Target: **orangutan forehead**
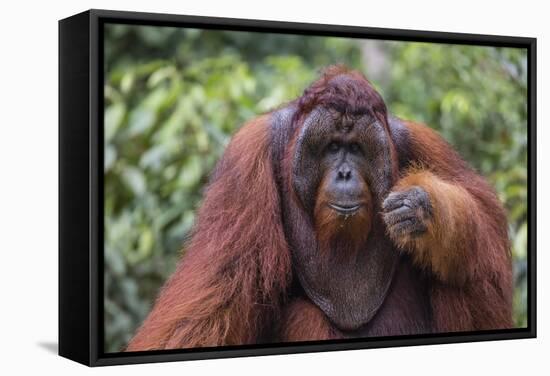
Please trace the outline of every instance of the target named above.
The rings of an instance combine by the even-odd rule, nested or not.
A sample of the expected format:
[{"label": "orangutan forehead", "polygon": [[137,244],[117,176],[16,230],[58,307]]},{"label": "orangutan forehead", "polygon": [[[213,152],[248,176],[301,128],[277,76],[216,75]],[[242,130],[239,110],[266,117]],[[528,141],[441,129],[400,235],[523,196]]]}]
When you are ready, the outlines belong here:
[{"label": "orangutan forehead", "polygon": [[341,111],[338,109],[331,107],[325,108],[325,110],[328,115],[332,123],[338,130],[343,129],[353,129],[355,125],[359,124],[359,126],[364,125],[374,120],[374,116],[369,111],[365,110],[358,110],[354,112],[346,111]]},{"label": "orangutan forehead", "polygon": [[352,141],[370,145],[369,149],[375,150],[384,143],[385,134],[381,125],[375,118],[364,114],[360,115],[343,115],[317,106],[308,116],[301,127],[299,128],[295,145],[295,150],[299,153],[306,151],[315,155],[321,152],[326,147],[328,142],[333,141],[351,142]]},{"label": "orangutan forehead", "polygon": [[323,104],[323,107],[341,118],[344,117],[354,118],[368,116],[372,116],[372,110],[371,106],[359,103],[350,104],[345,102],[345,100],[337,97],[335,97]]},{"label": "orangutan forehead", "polygon": [[322,107],[313,112],[313,117],[319,119],[317,126],[326,132],[335,131],[339,133],[362,132],[366,131],[368,126],[375,122],[375,117],[370,112],[364,111],[359,111],[354,113],[346,111],[347,112],[342,112],[332,107]]}]

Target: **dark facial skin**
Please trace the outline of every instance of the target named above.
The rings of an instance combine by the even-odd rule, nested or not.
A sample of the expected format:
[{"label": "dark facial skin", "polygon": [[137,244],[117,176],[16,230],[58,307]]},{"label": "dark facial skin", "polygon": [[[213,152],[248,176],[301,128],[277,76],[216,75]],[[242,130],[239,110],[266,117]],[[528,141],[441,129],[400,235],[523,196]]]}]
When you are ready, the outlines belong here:
[{"label": "dark facial skin", "polygon": [[379,203],[384,197],[384,193],[390,187],[391,163],[386,137],[381,124],[374,118],[366,113],[348,114],[331,109],[319,108],[312,112],[306,120],[298,141],[295,153],[294,176],[295,189],[307,211],[311,211],[322,180],[325,181],[323,194],[327,197],[331,208],[341,214],[348,215],[360,210],[364,204],[365,190],[371,190]]},{"label": "dark facial skin", "polygon": [[327,175],[328,183],[325,187],[325,195],[329,198],[328,206],[342,215],[349,215],[355,213],[366,203],[362,201],[364,198],[364,193],[366,186],[363,174],[361,173],[364,162],[361,150],[361,146],[355,142],[353,137],[349,137],[350,135],[342,134],[331,141],[325,149],[322,162]]},{"label": "dark facial skin", "polygon": [[392,157],[392,142],[388,132],[379,119],[368,113],[349,113],[319,106],[308,115],[301,126],[293,151],[291,186],[300,205],[285,204],[285,211],[289,225],[286,230],[298,279],[306,294],[329,318],[339,329],[354,330],[368,322],[374,315],[382,303],[390,285],[398,258],[398,252],[387,252],[392,246],[385,233],[385,227],[381,217],[382,203],[396,180],[397,161]]}]

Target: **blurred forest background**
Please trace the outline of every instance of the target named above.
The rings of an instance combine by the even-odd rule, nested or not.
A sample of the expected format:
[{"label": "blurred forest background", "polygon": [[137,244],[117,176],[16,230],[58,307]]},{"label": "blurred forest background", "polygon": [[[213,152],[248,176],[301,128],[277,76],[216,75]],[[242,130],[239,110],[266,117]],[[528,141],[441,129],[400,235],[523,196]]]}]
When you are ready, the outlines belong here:
[{"label": "blurred forest background", "polygon": [[175,267],[201,201],[201,194],[210,172],[236,129],[246,121],[300,95],[322,68],[330,64],[343,63],[364,73],[382,94],[391,112],[400,117],[423,122],[436,129],[480,172],[494,185],[508,212],[510,234],[513,246],[515,285],[515,322],[518,327],[526,327],[527,181],[527,51],[518,49],[300,36],[124,25],[105,25],[105,133],[104,175],[105,179],[105,277],[104,292],[105,352],[122,350],[148,312],[160,287]]}]

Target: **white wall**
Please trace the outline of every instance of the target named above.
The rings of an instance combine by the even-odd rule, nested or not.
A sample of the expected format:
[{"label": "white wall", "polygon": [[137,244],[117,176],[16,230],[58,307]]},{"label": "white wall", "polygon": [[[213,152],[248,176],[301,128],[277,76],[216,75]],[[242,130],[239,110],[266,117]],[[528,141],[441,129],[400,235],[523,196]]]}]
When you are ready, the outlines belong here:
[{"label": "white wall", "polygon": [[[104,0],[72,2],[32,2],[20,0],[2,2],[0,44],[0,89],[2,93],[0,115],[0,221],[0,372],[4,375],[34,373],[73,375],[94,373],[130,375],[141,374],[251,374],[294,374],[302,371],[305,375],[328,374],[443,374],[447,375],[482,374],[539,374],[550,369],[549,325],[548,321],[550,280],[547,232],[549,201],[545,195],[550,189],[546,168],[550,163],[550,147],[539,147],[549,138],[548,119],[548,84],[550,24],[544,1],[501,1],[489,2],[465,0],[451,2],[441,1],[380,1],[340,0],[325,4],[315,1],[282,0],[272,1],[218,0],[182,1]],[[538,37],[538,134],[539,196],[538,295],[539,339],[342,352],[133,366],[123,366],[91,370],[56,356],[50,351],[57,338],[57,20],[89,8],[96,8],[338,24]]]}]

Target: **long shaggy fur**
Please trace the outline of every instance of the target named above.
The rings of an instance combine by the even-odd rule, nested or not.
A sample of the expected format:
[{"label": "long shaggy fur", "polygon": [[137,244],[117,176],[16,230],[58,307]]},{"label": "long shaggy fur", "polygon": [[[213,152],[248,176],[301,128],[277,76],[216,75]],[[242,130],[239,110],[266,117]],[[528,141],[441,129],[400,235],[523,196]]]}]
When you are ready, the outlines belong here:
[{"label": "long shaggy fur", "polygon": [[178,348],[256,343],[269,336],[271,322],[278,317],[283,295],[291,278],[290,257],[282,227],[278,194],[273,179],[267,129],[266,118],[262,117],[244,126],[231,142],[206,192],[192,240],[185,256],[173,275],[163,288],[152,311],[128,346],[127,351]]},{"label": "long shaggy fur", "polygon": [[366,242],[372,225],[373,212],[372,197],[366,184],[363,189],[363,194],[361,200],[364,206],[357,212],[350,215],[342,215],[329,208],[330,200],[324,195],[326,180],[328,179],[324,179],[320,186],[314,212],[315,229],[320,249],[320,257],[328,257],[331,250],[337,250],[343,256],[354,256]]},{"label": "long shaggy fur", "polygon": [[411,149],[417,162],[422,168],[409,170],[397,184],[395,190],[401,190],[408,186],[421,186],[428,192],[434,206],[435,218],[426,236],[399,244],[410,252],[415,264],[435,275],[431,298],[434,315],[435,331],[449,331],[512,328],[512,268],[506,214],[494,191],[484,179],[473,171],[448,144],[434,131],[423,125],[407,122],[411,137]]}]

